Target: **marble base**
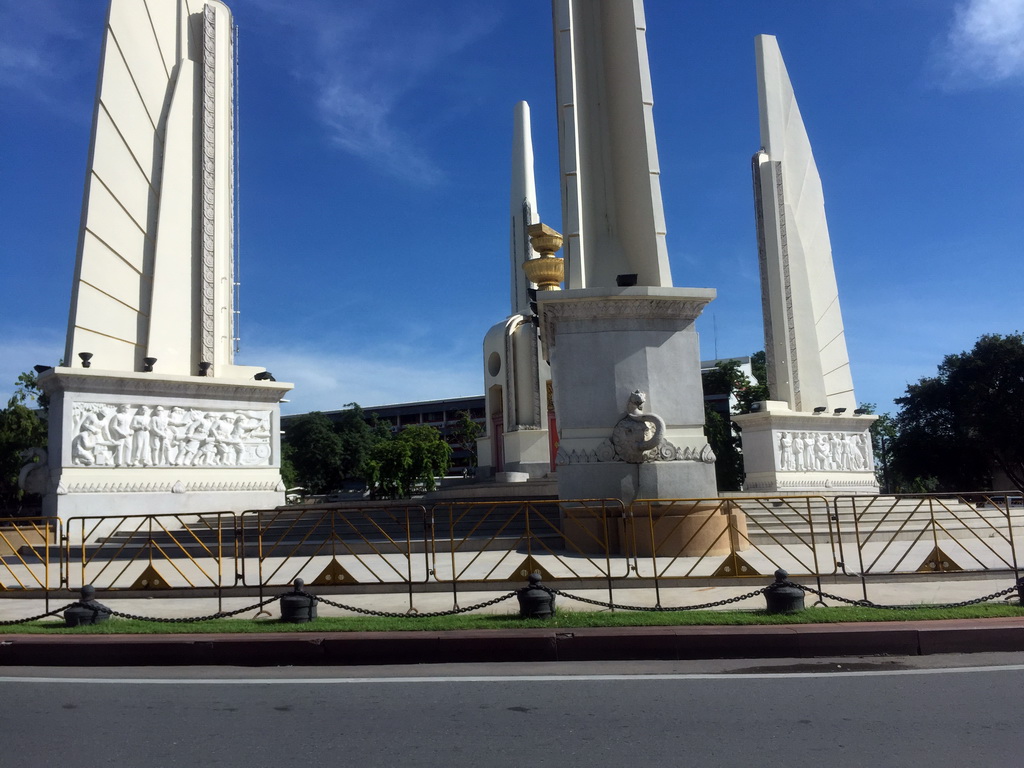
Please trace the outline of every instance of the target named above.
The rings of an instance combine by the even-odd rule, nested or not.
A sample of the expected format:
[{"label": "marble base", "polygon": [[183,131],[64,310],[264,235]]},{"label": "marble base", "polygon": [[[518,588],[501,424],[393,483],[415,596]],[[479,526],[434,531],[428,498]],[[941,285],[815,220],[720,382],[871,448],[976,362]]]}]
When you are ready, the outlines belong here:
[{"label": "marble base", "polygon": [[751,493],[768,494],[876,494],[880,491],[875,475],[869,428],[878,417],[869,415],[793,412],[785,402],[766,401],[761,403],[759,411],[732,417],[742,431],[742,445],[745,474],[744,490]]},{"label": "marble base", "polygon": [[42,501],[44,514],[65,518],[96,515],[185,514],[271,508],[285,503],[284,488],[280,473],[280,400],[293,385],[279,382],[118,372],[89,369],[56,368],[41,375],[38,383],[50,399],[47,493]]},{"label": "marble base", "polygon": [[[559,448],[556,460],[560,499],[617,498],[626,503],[641,499],[713,498],[717,496],[713,460],[704,432],[704,412],[698,337],[693,322],[716,294],[712,289],[636,287],[616,289],[580,289],[538,294],[544,352],[552,367],[553,391],[559,427]],[[625,416],[631,394],[636,389],[646,394],[643,413],[659,415],[666,427],[660,445],[637,461],[624,459],[610,443],[616,426]]]}]

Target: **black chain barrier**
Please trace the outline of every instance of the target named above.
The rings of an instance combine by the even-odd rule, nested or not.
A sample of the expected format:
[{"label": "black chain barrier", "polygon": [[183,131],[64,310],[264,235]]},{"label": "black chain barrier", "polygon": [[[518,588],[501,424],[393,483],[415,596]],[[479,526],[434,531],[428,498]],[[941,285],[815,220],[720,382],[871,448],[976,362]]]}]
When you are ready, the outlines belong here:
[{"label": "black chain barrier", "polygon": [[[152,617],[117,611],[93,602],[76,601],[54,610],[21,619],[0,621],[0,626],[10,626],[29,623],[48,617],[59,617],[67,610],[77,607],[85,608],[94,612],[127,619],[160,623],[192,623],[232,617],[249,611],[261,609],[287,595],[301,596],[322,604],[364,615],[389,618],[431,618],[468,613],[498,604],[517,596],[517,590],[471,606],[459,607],[444,611],[403,613],[373,610],[336,602],[301,590],[293,590],[238,609],[195,617]],[[1018,592],[1018,584],[988,595],[960,602],[932,605],[886,605],[863,599],[857,600],[836,595],[788,580],[782,580],[742,595],[706,603],[684,606],[635,606],[591,599],[539,584],[538,588],[554,596],[609,609],[642,612],[679,612],[722,607],[756,597],[779,587],[797,588],[822,598],[855,606],[886,610],[942,609],[964,607],[983,603]]]},{"label": "black chain barrier", "polygon": [[316,602],[342,609],[366,615],[391,618],[430,618],[461,614],[488,607],[502,602],[516,596],[518,591],[513,591],[493,599],[471,606],[441,611],[422,613],[401,613],[372,610],[339,603],[302,591],[296,591],[288,594],[304,596]]},{"label": "black chain barrier", "polygon": [[626,605],[590,599],[541,585],[536,585],[541,589],[551,594],[580,602],[610,609],[643,612],[677,612],[715,608],[735,603],[764,594],[779,587],[793,587],[816,595],[821,598],[849,604],[854,606],[888,610],[940,609],[964,607],[979,604],[1010,595],[1018,591],[1017,584],[992,594],[969,600],[959,602],[934,605],[890,605],[880,604],[867,600],[858,600],[842,597],[791,581],[783,580],[743,595],[712,602],[687,606],[665,607],[660,605],[652,606],[642,606]]},{"label": "black chain barrier", "polygon": [[255,604],[231,611],[223,611],[204,616],[194,617],[151,617],[120,612],[94,602],[75,601],[55,610],[33,616],[20,619],[0,621],[0,626],[10,626],[28,623],[52,616],[59,617],[67,610],[78,607],[87,609],[94,613],[134,620],[161,623],[192,623],[222,618],[229,618],[248,611],[261,608],[279,600],[284,595],[279,595]]},{"label": "black chain barrier", "polygon": [[773,586],[764,587],[746,594],[713,602],[687,606],[665,607],[660,605],[652,606],[638,606],[624,605],[587,598],[575,595],[541,585],[536,586],[552,595],[556,595],[575,601],[612,609],[642,612],[677,612],[713,608],[735,603],[760,595],[773,588]]},{"label": "black chain barrier", "polygon": [[[878,604],[866,599],[856,600],[832,594],[790,581],[783,581],[775,583],[782,586],[794,587],[819,596],[819,597],[856,606],[887,610],[941,609],[965,607],[990,601],[1000,597],[1004,597],[1018,591],[1017,584],[1003,590],[978,598],[952,603],[929,605],[918,604],[908,605],[894,605]],[[776,585],[772,585],[765,589],[771,589]]]},{"label": "black chain barrier", "polygon": [[283,595],[278,595],[267,599],[253,605],[230,611],[223,611],[200,617],[178,617],[172,618],[150,617],[119,612],[105,607],[97,608],[81,603],[76,604],[117,617],[141,621],[148,621],[162,623],[191,623],[212,620],[222,618],[229,618],[254,609],[261,609],[265,606],[280,600]]},{"label": "black chain barrier", "polygon": [[50,616],[59,617],[64,611],[76,606],[84,604],[78,602],[74,602],[57,609],[48,612],[25,618],[20,619],[0,621],[0,626],[12,626],[36,621]]}]

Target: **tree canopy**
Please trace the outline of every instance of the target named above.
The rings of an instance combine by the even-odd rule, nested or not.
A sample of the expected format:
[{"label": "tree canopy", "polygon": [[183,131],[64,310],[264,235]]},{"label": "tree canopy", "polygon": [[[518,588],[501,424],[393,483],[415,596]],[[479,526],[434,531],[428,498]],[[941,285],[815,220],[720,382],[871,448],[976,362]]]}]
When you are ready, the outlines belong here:
[{"label": "tree canopy", "polygon": [[908,386],[904,396],[895,400],[901,409],[895,419],[891,466],[903,485],[914,483],[921,487],[945,491],[964,491],[990,487],[994,470],[1001,470],[1016,487],[1024,490],[1024,336],[1017,333],[1007,335],[991,334],[980,337],[972,350],[946,356],[933,377],[928,377]]},{"label": "tree canopy", "polygon": [[428,425],[412,425],[401,430],[391,440],[383,440],[375,444],[370,452],[370,481],[376,495],[386,498],[408,498],[418,489],[429,491],[435,489],[435,477],[444,475],[450,466],[452,449],[436,428]]},{"label": "tree canopy", "polygon": [[[751,355],[751,369],[755,379],[754,383],[741,371],[739,362],[735,360],[719,361],[714,368],[702,374],[703,391],[707,395],[730,395],[737,399],[732,408],[733,413],[749,413],[753,403],[768,399],[767,376],[764,351],[760,351]],[[726,414],[721,414],[705,403],[705,434],[716,456],[715,468],[718,490],[731,491],[740,489],[744,478],[740,435]]]},{"label": "tree canopy", "polygon": [[[26,461],[18,454],[30,448],[44,448],[47,443],[47,427],[45,419],[45,408],[46,402],[37,386],[35,373],[23,373],[18,378],[15,392],[4,409],[0,409],[0,515],[17,513],[25,501],[25,495],[18,485],[18,476]],[[31,405],[39,405],[40,413],[33,409]]]},{"label": "tree canopy", "polygon": [[344,411],[331,418],[320,412],[310,413],[290,423],[284,437],[282,472],[288,484],[296,483],[312,495],[321,495],[355,484],[363,484],[378,497],[401,498],[411,496],[417,489],[432,490],[435,486],[435,477],[443,475],[450,466],[452,450],[436,428],[425,425],[409,426],[394,434],[389,423],[367,415],[358,404],[349,403]]}]

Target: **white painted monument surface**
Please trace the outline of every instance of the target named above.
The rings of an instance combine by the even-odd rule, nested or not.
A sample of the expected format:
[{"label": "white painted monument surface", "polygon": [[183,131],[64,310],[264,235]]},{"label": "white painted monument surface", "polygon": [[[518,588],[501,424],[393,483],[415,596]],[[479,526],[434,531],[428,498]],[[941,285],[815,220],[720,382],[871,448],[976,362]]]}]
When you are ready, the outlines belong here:
[{"label": "white painted monument surface", "polygon": [[755,155],[754,168],[759,254],[765,310],[766,353],[770,388],[774,399],[789,402],[791,410],[810,412],[816,407],[856,409],[856,405],[825,212],[823,189],[796,98],[775,37],[761,34],[755,40],[762,149]]},{"label": "white painted monument surface", "polygon": [[234,24],[228,7],[218,0],[111,0],[103,42],[64,365],[40,375],[40,384],[51,398],[49,476],[44,512],[61,516],[235,510],[273,506],[284,502],[280,470],[279,400],[292,385],[274,382],[261,368],[235,365],[234,184]]},{"label": "white painted monument surface", "polygon": [[510,298],[512,314],[489,330],[483,344],[486,420],[486,433],[478,442],[479,476],[520,480],[545,476],[551,469],[548,391],[551,375],[549,364],[542,358],[530,305],[529,291],[536,288],[523,271],[523,262],[540,256],[532,247],[526,228],[539,221],[529,108],[525,101],[515,106],[510,197]]},{"label": "white painted monument surface", "polygon": [[759,411],[732,417],[743,429],[745,489],[753,493],[820,492],[878,493],[868,428],[877,417],[858,414],[831,251],[822,186],[792,86],[775,37],[761,34],[755,41],[762,146],[752,160],[770,401],[761,403]]},{"label": "white painted monument surface", "polygon": [[[653,117],[653,99],[646,45],[646,23],[642,0],[553,0],[565,262],[566,290],[542,292],[538,299],[545,356],[551,363],[559,429],[558,480],[560,498],[697,498],[717,496],[711,452],[705,436],[699,346],[694,321],[716,294],[712,289],[673,288],[668,256]],[[630,417],[634,391],[644,393],[644,414],[657,416],[665,426],[658,443],[642,450],[621,449],[622,427]],[[649,438],[627,429],[641,447]]]}]

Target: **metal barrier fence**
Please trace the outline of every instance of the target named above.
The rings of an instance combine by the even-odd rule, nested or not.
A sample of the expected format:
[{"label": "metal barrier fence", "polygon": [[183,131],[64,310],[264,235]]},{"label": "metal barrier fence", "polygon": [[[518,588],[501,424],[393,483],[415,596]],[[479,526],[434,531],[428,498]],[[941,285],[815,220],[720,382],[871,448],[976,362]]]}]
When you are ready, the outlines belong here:
[{"label": "metal barrier fence", "polygon": [[[0,521],[0,592],[25,589],[46,590],[59,587],[61,579],[60,559],[58,547],[62,537],[61,521],[56,518],[15,518]],[[59,566],[51,569],[51,558]]]},{"label": "metal barrier fence", "polygon": [[604,585],[654,584],[655,589],[689,582],[765,578],[779,568],[803,579],[844,575],[859,578],[867,598],[867,581],[873,577],[945,572],[1018,572],[1017,543],[1024,530],[1024,508],[1005,495],[977,493],[941,496],[742,497],[715,499],[641,500],[627,506],[616,500],[445,503],[433,505],[374,504],[359,507],[317,506],[188,515],[154,515],[0,520],[0,591],[45,591],[91,584],[104,591],[287,586],[299,577],[311,586],[396,588],[410,591],[435,585],[481,589],[522,583],[527,573],[540,572],[546,582]]},{"label": "metal barrier fence", "polygon": [[179,588],[223,588],[237,585],[237,562],[242,554],[236,544],[237,518],[232,512],[219,513],[80,517],[70,518],[64,524],[62,584],[75,590],[89,583],[98,589],[165,590]]},{"label": "metal barrier fence", "polygon": [[309,585],[324,586],[426,582],[430,571],[428,554],[430,550],[426,509],[421,505],[398,506],[377,506],[339,508],[327,506],[284,508],[243,512],[240,518],[240,540],[247,556],[241,570],[243,583],[248,586],[272,587],[289,585],[301,577]]},{"label": "metal barrier fence", "polygon": [[861,577],[866,598],[866,583],[869,576],[949,572],[972,573],[1011,571],[1019,577],[1016,540],[1024,533],[1024,509],[1012,503],[1012,497],[981,492],[955,495],[856,496],[836,497],[833,501],[837,530],[838,565],[846,575]]}]

